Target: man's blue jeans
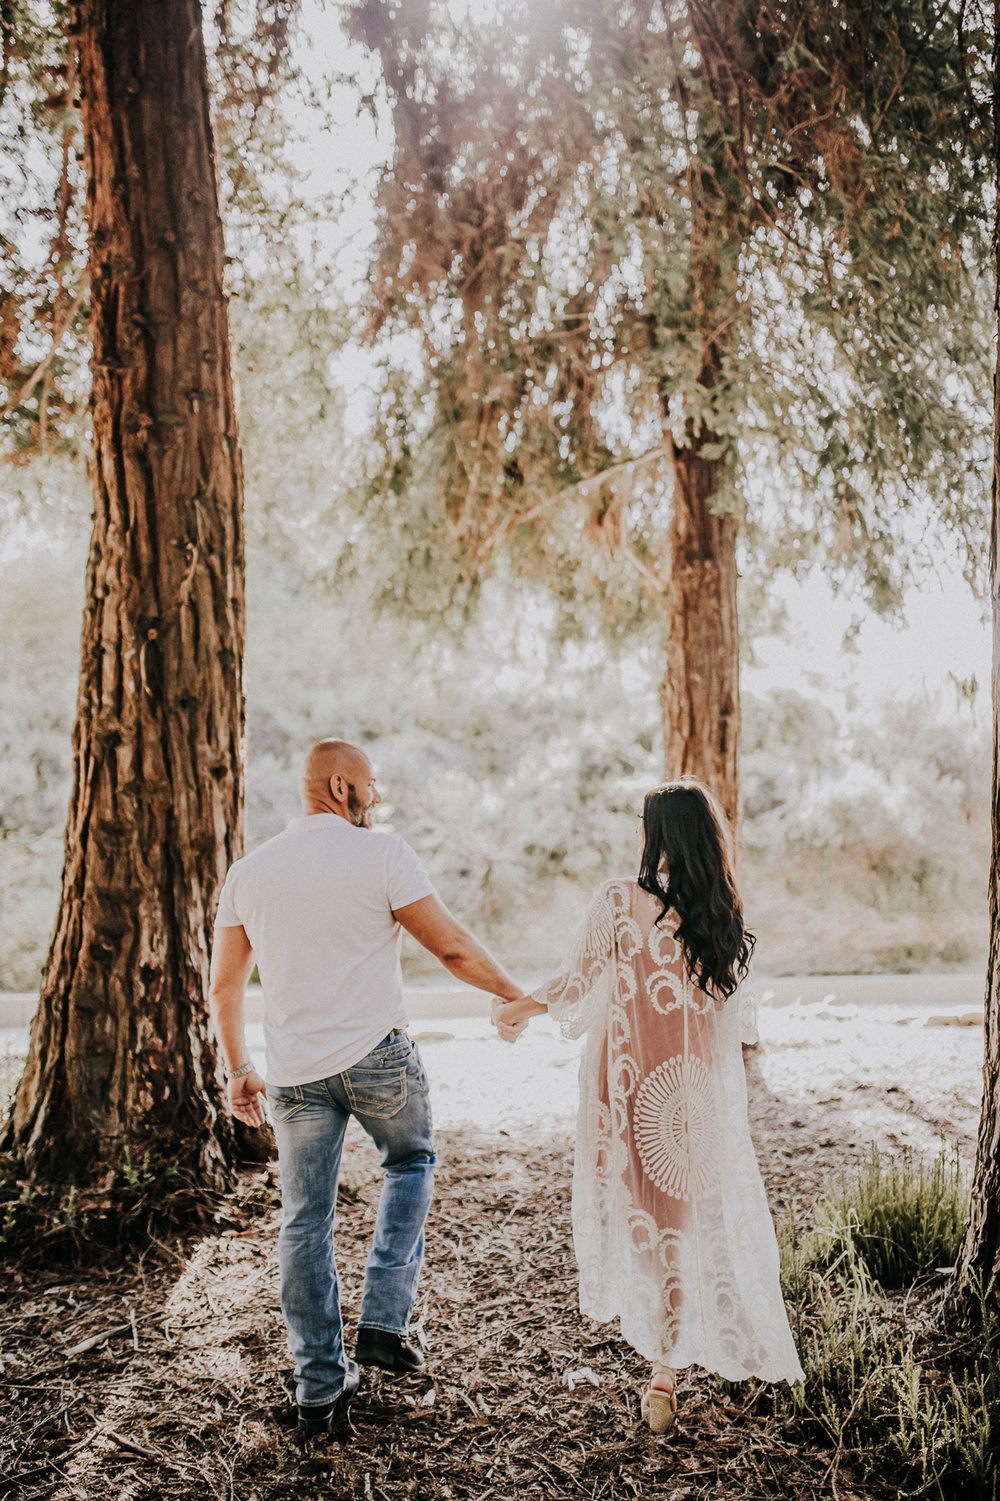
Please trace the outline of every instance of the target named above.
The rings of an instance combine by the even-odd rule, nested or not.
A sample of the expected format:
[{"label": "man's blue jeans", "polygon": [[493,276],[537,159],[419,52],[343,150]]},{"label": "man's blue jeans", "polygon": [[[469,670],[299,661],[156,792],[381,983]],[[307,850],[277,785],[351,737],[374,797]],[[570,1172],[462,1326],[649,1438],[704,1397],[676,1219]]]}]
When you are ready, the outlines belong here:
[{"label": "man's blue jeans", "polygon": [[279,1239],[281,1302],[295,1364],[297,1401],[303,1404],[323,1404],[339,1395],[347,1369],[333,1237],[337,1184],[348,1117],[353,1114],[381,1152],[384,1180],[364,1282],[360,1324],[405,1336],[415,1299],[424,1246],[423,1230],[432,1195],[435,1158],[427,1079],[416,1047],[405,1032],[392,1033],[355,1065],[339,1074],[301,1086],[269,1086],[268,1095],[278,1145],[282,1192],[282,1224]]}]

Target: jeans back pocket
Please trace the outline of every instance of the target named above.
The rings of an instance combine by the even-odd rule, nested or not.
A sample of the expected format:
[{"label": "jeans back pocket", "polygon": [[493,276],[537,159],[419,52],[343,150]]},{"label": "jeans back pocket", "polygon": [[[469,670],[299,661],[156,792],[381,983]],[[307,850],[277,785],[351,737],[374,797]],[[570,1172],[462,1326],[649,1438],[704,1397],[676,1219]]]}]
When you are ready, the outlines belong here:
[{"label": "jeans back pocket", "polygon": [[406,1068],[397,1066],[380,1069],[353,1067],[341,1075],[344,1089],[352,1110],[357,1114],[385,1118],[396,1115],[404,1108],[407,1098]]},{"label": "jeans back pocket", "polygon": [[301,1086],[271,1086],[267,1097],[272,1116],[276,1121],[282,1123],[290,1121],[307,1109],[310,1102],[306,1099]]}]

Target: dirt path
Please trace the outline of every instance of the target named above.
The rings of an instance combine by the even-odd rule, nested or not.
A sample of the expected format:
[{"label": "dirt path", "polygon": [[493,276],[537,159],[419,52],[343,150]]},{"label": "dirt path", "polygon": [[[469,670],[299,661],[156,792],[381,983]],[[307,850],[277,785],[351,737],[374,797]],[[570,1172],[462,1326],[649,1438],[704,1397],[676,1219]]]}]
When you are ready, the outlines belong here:
[{"label": "dirt path", "polygon": [[944,1142],[957,1145],[963,1161],[971,1169],[978,1128],[984,1035],[980,1026],[927,1024],[934,1011],[904,1013],[892,1007],[846,1008],[814,1006],[761,1015],[761,1047],[747,1055],[751,1126],[773,1209],[777,1211],[792,1198],[807,1206],[823,1183],[865,1157],[872,1143],[891,1153],[906,1150],[933,1155]]},{"label": "dirt path", "polygon": [[[104,1272],[13,1275],[0,1316],[4,1414],[3,1494],[13,1501],[168,1501],[173,1498],[279,1501],[324,1496],[343,1501],[490,1501],[494,1498],[646,1498],[651,1501],[832,1497],[829,1451],[791,1444],[750,1385],[725,1392],[705,1374],[685,1377],[678,1430],[669,1442],[652,1439],[637,1422],[641,1363],[611,1329],[579,1318],[569,1222],[571,1130],[522,1119],[518,1127],[441,1131],[439,1193],[432,1216],[417,1328],[428,1349],[428,1373],[404,1380],[372,1374],[331,1437],[302,1452],[287,1428],[280,1381],[288,1362],[276,1293],[277,1194],[271,1171],[246,1177],[228,1229],[190,1245],[156,1248],[139,1261]],[[873,1138],[886,1147],[933,1148],[940,1130],[969,1148],[974,1130],[981,1038],[955,1028],[919,1037],[916,1028],[868,1018],[858,1025],[790,1017],[749,1062],[753,1127],[773,1204],[809,1199],[823,1178],[861,1155]],[[347,1325],[353,1329],[378,1186],[377,1162],[366,1140],[350,1136],[337,1234]],[[838,1501],[869,1501],[895,1492],[853,1488],[842,1470],[837,1481]],[[424,1050],[433,1070],[434,1044]]]}]

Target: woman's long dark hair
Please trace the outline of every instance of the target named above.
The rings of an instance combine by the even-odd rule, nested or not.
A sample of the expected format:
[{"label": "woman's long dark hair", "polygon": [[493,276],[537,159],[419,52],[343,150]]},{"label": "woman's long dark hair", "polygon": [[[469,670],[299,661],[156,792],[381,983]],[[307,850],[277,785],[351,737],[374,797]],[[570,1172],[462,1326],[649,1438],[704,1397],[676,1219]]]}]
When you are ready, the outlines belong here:
[{"label": "woman's long dark hair", "polygon": [[638,885],[661,901],[663,909],[655,921],[659,923],[668,911],[674,910],[680,920],[675,934],[682,947],[692,977],[702,989],[725,1001],[746,975],[756,939],[744,926],[742,905],[732,872],[727,826],[723,814],[709,791],[695,780],[684,779],[662,785],[646,794],[643,810],[644,843]]}]

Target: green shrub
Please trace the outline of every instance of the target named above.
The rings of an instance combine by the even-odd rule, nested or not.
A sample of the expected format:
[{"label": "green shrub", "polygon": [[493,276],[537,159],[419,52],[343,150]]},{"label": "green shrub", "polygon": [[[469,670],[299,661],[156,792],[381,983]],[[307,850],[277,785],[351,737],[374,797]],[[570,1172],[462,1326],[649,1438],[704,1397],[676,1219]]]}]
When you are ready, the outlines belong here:
[{"label": "green shrub", "polygon": [[122,1253],[127,1247],[142,1246],[168,1232],[213,1223],[220,1206],[219,1195],[198,1182],[177,1164],[169,1142],[163,1141],[141,1151],[126,1143],[107,1173],[94,1173],[85,1185],[25,1179],[23,1165],[11,1155],[0,1156],[0,1254],[28,1263],[83,1265]]},{"label": "green shrub", "polygon": [[965,1230],[969,1187],[956,1150],[943,1147],[930,1164],[905,1151],[900,1158],[885,1158],[874,1145],[864,1166],[825,1191],[812,1207],[812,1232],[802,1249],[807,1261],[821,1269],[830,1269],[845,1258],[858,1260],[869,1277],[885,1288],[900,1288],[940,1267],[954,1264]]},{"label": "green shrub", "polygon": [[943,1321],[943,1284],[928,1281],[926,1271],[955,1259],[963,1232],[967,1190],[955,1153],[944,1149],[926,1166],[909,1156],[888,1162],[874,1149],[860,1171],[828,1188],[815,1203],[809,1226],[802,1230],[794,1213],[779,1227],[783,1288],[806,1382],[776,1394],[776,1406],[791,1426],[835,1449],[832,1472],[843,1466],[865,1479],[891,1484],[899,1498],[937,1497],[941,1501],[996,1501],[996,1454],[1000,1441],[1000,1327],[991,1300],[978,1289],[972,1333],[948,1334]]}]

